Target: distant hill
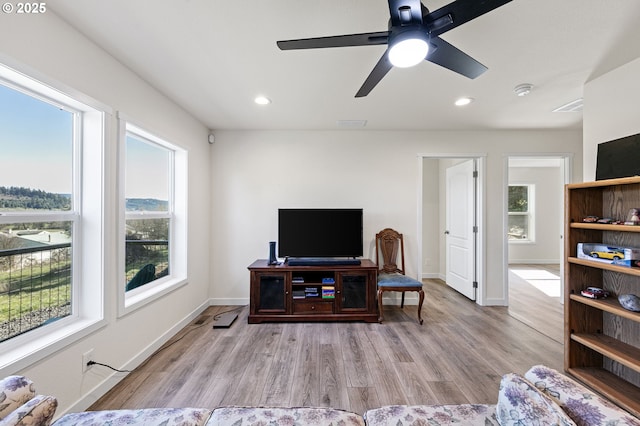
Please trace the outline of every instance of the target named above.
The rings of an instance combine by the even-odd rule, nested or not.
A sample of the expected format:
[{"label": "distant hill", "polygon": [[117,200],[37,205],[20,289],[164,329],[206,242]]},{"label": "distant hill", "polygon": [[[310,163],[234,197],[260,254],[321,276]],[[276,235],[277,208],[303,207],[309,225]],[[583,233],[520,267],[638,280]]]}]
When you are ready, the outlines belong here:
[{"label": "distant hill", "polygon": [[168,201],[164,200],[160,200],[151,198],[130,198],[126,200],[126,211],[166,211],[168,208]]},{"label": "distant hill", "polygon": [[[57,194],[35,189],[20,187],[6,187],[0,186],[0,209],[11,210],[71,210],[71,198],[70,194]],[[131,198],[126,200],[126,211],[166,211],[168,208],[168,201],[149,198]]]},{"label": "distant hill", "polygon": [[50,193],[45,191],[22,187],[6,187],[0,186],[0,208],[4,209],[55,210],[70,210],[71,206],[71,199],[69,195],[63,194],[58,194]]}]

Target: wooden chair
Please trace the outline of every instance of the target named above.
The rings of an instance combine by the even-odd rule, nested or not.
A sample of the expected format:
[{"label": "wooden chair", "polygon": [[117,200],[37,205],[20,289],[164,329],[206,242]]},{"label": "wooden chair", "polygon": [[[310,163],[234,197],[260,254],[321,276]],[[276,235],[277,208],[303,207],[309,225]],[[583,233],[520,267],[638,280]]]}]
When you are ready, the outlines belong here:
[{"label": "wooden chair", "polygon": [[[405,292],[410,291],[415,291],[419,293],[418,317],[420,325],[423,323],[421,312],[424,299],[424,294],[422,282],[405,275],[403,235],[389,227],[376,234],[376,263],[378,266],[378,274],[377,291],[379,314],[379,322],[382,323],[383,319],[383,293],[386,291],[402,292],[401,309],[404,305]],[[398,257],[400,261],[400,267],[398,267]]]}]

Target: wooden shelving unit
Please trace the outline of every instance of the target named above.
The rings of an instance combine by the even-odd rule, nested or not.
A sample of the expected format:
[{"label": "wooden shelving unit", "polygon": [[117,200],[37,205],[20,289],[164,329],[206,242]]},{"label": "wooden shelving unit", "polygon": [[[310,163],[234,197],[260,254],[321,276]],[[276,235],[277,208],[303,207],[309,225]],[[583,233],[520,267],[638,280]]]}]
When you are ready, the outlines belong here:
[{"label": "wooden shelving unit", "polygon": [[[603,243],[610,246],[631,247],[640,247],[640,226],[582,223],[583,218],[592,215],[624,220],[630,208],[640,208],[640,177],[633,177],[567,185],[565,193],[565,251],[567,256],[565,267],[565,370],[594,390],[636,415],[640,417],[640,314],[622,308],[617,300],[617,295],[627,293],[640,294],[640,267],[627,267],[577,257],[577,243]],[[601,287],[612,293],[612,298],[595,300],[581,296],[580,291],[589,286]]]}]

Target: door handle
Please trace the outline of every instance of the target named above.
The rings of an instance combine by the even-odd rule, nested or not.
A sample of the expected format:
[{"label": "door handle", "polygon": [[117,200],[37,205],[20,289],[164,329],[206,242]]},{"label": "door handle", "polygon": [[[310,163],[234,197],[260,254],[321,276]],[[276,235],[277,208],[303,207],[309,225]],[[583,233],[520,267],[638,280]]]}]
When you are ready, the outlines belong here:
[{"label": "door handle", "polygon": [[445,231],[444,232],[445,235],[449,235],[451,233],[447,230]]}]

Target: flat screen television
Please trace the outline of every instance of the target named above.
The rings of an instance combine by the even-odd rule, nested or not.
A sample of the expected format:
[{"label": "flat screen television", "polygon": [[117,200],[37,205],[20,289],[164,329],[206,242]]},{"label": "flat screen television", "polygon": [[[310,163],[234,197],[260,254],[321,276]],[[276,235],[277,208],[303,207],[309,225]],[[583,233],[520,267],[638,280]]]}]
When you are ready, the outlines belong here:
[{"label": "flat screen television", "polygon": [[284,208],[278,210],[278,257],[330,258],[349,257],[358,257],[363,255],[363,209],[327,208]]},{"label": "flat screen television", "polygon": [[640,134],[634,135],[598,144],[597,153],[596,176],[596,180],[600,180],[634,176],[640,175]]}]

